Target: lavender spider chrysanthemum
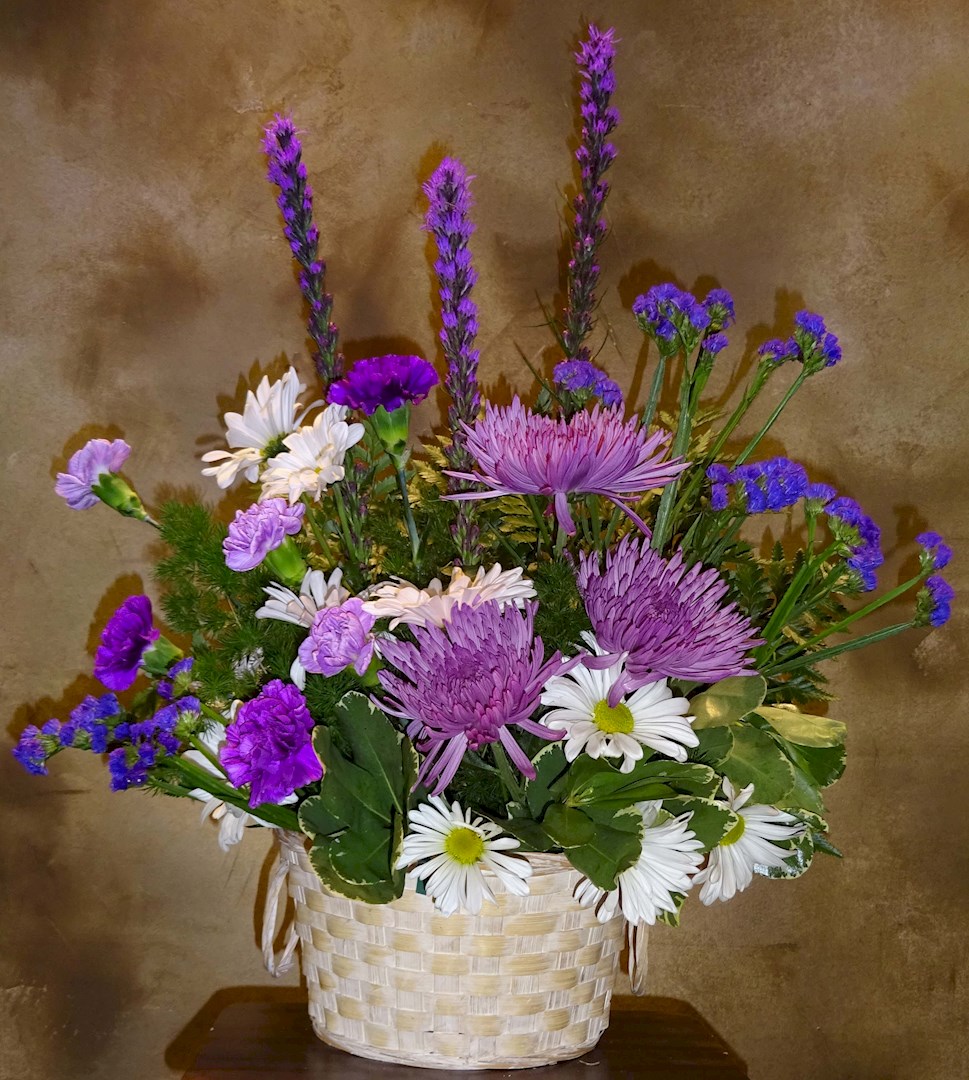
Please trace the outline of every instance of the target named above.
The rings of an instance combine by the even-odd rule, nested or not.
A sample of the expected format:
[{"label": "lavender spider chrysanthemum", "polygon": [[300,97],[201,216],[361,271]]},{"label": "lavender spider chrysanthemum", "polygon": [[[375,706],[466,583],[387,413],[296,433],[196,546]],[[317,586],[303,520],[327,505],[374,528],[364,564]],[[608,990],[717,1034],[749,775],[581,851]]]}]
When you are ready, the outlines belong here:
[{"label": "lavender spider chrysanthemum", "polygon": [[662,429],[649,435],[636,416],[626,422],[619,411],[597,407],[590,412],[579,412],[568,421],[530,412],[515,398],[510,406],[498,407],[488,404],[484,417],[472,427],[465,424],[467,448],[477,464],[474,472],[450,472],[452,476],[486,485],[489,490],[451,494],[446,499],[486,499],[512,494],[541,495],[553,498],[558,524],[570,535],[577,530],[568,505],[568,493],[602,495],[624,511],[646,533],[649,529],[627,503],[674,480],[690,464],[682,459],[664,460],[671,436]]},{"label": "lavender spider chrysanthemum", "polygon": [[614,707],[623,696],[647,683],[664,677],[709,683],[732,676],[757,674],[747,658],[748,650],[761,643],[749,619],[732,603],[723,603],[728,587],[716,570],[697,563],[687,568],[679,551],[669,561],[650,549],[647,542],[628,536],[606,555],[605,570],[600,570],[598,553],[581,555],[578,583],[597,640],[604,653],[613,656],[626,654],[625,674],[610,689],[609,704]]},{"label": "lavender spider chrysanthemum", "polygon": [[400,673],[383,670],[377,674],[385,694],[380,706],[388,713],[408,721],[407,733],[424,758],[417,781],[439,795],[452,780],[466,751],[499,742],[517,768],[528,778],[535,778],[535,768],[510,731],[513,725],[549,741],[563,737],[530,717],[538,707],[543,689],[550,678],[570,670],[579,660],[564,660],[557,651],[546,662],[542,640],[534,636],[535,603],[528,604],[522,609],[486,602],[453,608],[449,621],[442,626],[411,627],[416,643],[386,638],[380,644],[382,658]]}]

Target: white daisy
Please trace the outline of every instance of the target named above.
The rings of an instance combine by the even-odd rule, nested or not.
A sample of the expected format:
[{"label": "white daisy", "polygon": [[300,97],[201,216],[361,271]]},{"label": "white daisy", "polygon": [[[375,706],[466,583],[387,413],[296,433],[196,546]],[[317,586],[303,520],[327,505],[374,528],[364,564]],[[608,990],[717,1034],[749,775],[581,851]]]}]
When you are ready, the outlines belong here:
[{"label": "white daisy", "polygon": [[286,450],[277,454],[269,460],[262,476],[262,498],[285,497],[293,505],[304,494],[308,494],[317,501],[326,487],[343,479],[345,474],[343,463],[347,451],[364,436],[364,426],[358,423],[346,424],[349,411],[345,406],[330,404],[322,411],[311,426],[305,426],[282,440]]},{"label": "white daisy", "polygon": [[[553,708],[540,721],[551,729],[567,732],[564,748],[567,761],[574,761],[582,751],[592,757],[623,758],[620,771],[627,774],[643,756],[644,746],[683,763],[687,758],[687,747],[696,747],[699,741],[691,726],[694,717],[686,715],[689,711],[689,700],[674,696],[665,679],[645,685],[624,698],[615,706],[610,706],[607,699],[611,687],[624,673],[625,664],[621,661],[605,669],[596,671],[580,664],[565,675],[555,676],[549,680],[541,697],[542,704]],[[582,635],[598,656],[601,652],[592,634]]]},{"label": "white daisy", "polygon": [[267,454],[281,438],[295,431],[308,411],[323,402],[315,401],[297,416],[298,397],[306,388],[294,368],[290,368],[279,381],[270,384],[268,377],[264,377],[255,392],[248,391],[242,414],[231,412],[225,414],[223,418],[227,431],[226,441],[232,452],[224,450],[209,451],[201,457],[203,461],[220,463],[201,470],[205,476],[214,476],[220,488],[229,488],[241,472],[251,483],[258,479],[260,467]]},{"label": "white daisy", "polygon": [[765,804],[745,805],[754,792],[752,784],[736,792],[730,780],[725,777],[722,782],[723,793],[729,806],[739,817],[738,823],[709,854],[707,866],[696,876],[695,881],[702,886],[699,896],[703,904],[710,905],[718,900],[726,901],[749,886],[756,868],[779,868],[785,865],[784,860],[792,857],[793,852],[776,846],[772,841],[792,839],[803,834],[805,826],[789,814]]},{"label": "white daisy", "polygon": [[587,877],[581,880],[575,890],[576,899],[584,905],[594,907],[599,921],[606,922],[619,910],[630,924],[639,925],[644,922],[652,926],[661,912],[675,913],[674,893],[686,893],[692,885],[693,875],[703,860],[702,845],[688,826],[692,814],[685,814],[665,821],[659,825],[653,824],[661,806],[659,800],[637,804],[644,823],[642,848],[638,861],[618,876],[616,889],[608,892],[596,886]]},{"label": "white daisy", "polygon": [[446,589],[439,578],[433,579],[425,588],[420,588],[407,581],[397,578],[377,584],[370,589],[364,606],[367,611],[378,618],[390,618],[390,630],[401,624],[443,626],[449,619],[451,610],[456,606],[495,600],[501,607],[510,602],[519,607],[536,595],[532,582],[524,577],[521,567],[503,572],[500,564],[496,564],[487,571],[480,567],[472,580],[461,568],[456,568]]},{"label": "white daisy", "polygon": [[256,613],[257,618],[284,621],[310,628],[318,611],[324,608],[338,606],[351,597],[350,593],[342,584],[343,570],[337,567],[327,578],[324,572],[319,570],[309,570],[304,577],[298,595],[288,588],[274,583],[263,589],[270,598]]},{"label": "white daisy", "polygon": [[441,796],[430,796],[428,801],[409,814],[408,829],[397,865],[398,870],[413,866],[412,874],[425,882],[426,891],[438,909],[447,916],[463,910],[472,915],[478,915],[485,900],[495,903],[495,897],[483,871],[490,871],[507,891],[523,897],[529,893],[527,881],[533,870],[526,858],[504,854],[519,847],[519,840],[501,834],[498,825],[473,816],[470,810],[463,811],[456,800],[450,808]]}]

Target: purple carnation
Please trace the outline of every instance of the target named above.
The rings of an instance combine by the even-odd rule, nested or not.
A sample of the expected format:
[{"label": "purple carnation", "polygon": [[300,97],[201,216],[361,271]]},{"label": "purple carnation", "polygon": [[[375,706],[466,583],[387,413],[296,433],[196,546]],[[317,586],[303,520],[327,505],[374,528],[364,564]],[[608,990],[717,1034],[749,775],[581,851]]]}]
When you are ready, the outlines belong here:
[{"label": "purple carnation", "polygon": [[916,542],[924,549],[925,554],[933,569],[939,570],[945,568],[951,560],[952,550],[944,541],[939,533],[932,531],[928,531],[916,536]]},{"label": "purple carnation", "polygon": [[101,500],[92,492],[92,486],[104,473],[116,473],[122,468],[130,453],[131,448],[124,440],[118,439],[111,441],[99,438],[90,440],[69,459],[67,471],[56,474],[55,492],[66,500],[69,507],[76,510],[93,508]]},{"label": "purple carnation", "polygon": [[149,597],[142,595],[135,595],[127,598],[111,617],[102,632],[101,643],[95,654],[94,675],[109,689],[119,691],[128,689],[136,680],[143,655],[152,643],[160,636],[160,632],[152,625],[152,609]]},{"label": "purple carnation", "polygon": [[341,380],[332,384],[328,396],[329,402],[360,410],[370,416],[382,405],[389,414],[407,403],[418,403],[424,400],[430,391],[440,381],[431,363],[418,356],[392,354],[358,361]]},{"label": "purple carnation", "polygon": [[407,734],[425,757],[417,780],[439,795],[451,781],[466,751],[499,742],[525,777],[535,778],[535,768],[510,731],[512,725],[546,740],[562,738],[562,732],[553,732],[530,717],[540,704],[541,692],[550,677],[569,671],[577,660],[564,661],[558,652],[545,662],[542,639],[534,637],[534,617],[537,605],[528,603],[522,611],[512,605],[485,604],[457,606],[445,626],[412,627],[415,643],[389,639],[381,643],[382,657],[400,673],[383,670],[377,675],[387,696],[380,704],[387,712],[408,721]]},{"label": "purple carnation", "polygon": [[275,680],[264,686],[259,696],[240,706],[234,720],[226,728],[226,741],[218,755],[234,787],[251,784],[249,805],[254,807],[264,803],[280,803],[297,789],[320,779],[323,774],[323,767],[312,746],[311,735],[314,724],[302,693],[294,686]]},{"label": "purple carnation", "polygon": [[227,567],[238,572],[249,571],[260,565],[267,555],[281,545],[287,536],[299,533],[302,527],[305,506],[300,503],[290,506],[287,500],[280,498],[273,498],[254,504],[245,510],[237,511],[223,543],[223,550]]},{"label": "purple carnation", "polygon": [[541,495],[553,498],[558,524],[571,536],[576,528],[568,506],[568,493],[602,495],[624,511],[644,532],[647,527],[627,504],[638,496],[672,482],[690,464],[682,459],[664,460],[670,436],[660,429],[649,436],[636,416],[626,423],[618,411],[596,407],[590,412],[579,412],[568,422],[528,411],[516,397],[509,407],[486,406],[485,417],[467,429],[467,446],[478,468],[472,473],[446,471],[452,476],[486,485],[485,492],[464,492],[444,497],[450,499],[485,499],[511,494]]},{"label": "purple carnation", "polygon": [[321,608],[316,614],[308,635],[299,648],[299,661],[308,672],[332,676],[352,665],[360,677],[366,672],[373,656],[374,640],[371,632],[377,617],[365,611],[361,599],[354,597],[337,606]]},{"label": "purple carnation", "polygon": [[715,568],[704,568],[699,562],[687,568],[679,551],[668,561],[648,547],[648,541],[628,536],[606,555],[605,570],[600,569],[599,553],[582,553],[578,583],[598,643],[607,655],[627,654],[625,673],[613,686],[608,701],[614,706],[625,693],[663,677],[710,683],[732,676],[756,674],[747,657],[748,651],[761,642],[748,618],[733,603],[723,604],[728,588]]}]

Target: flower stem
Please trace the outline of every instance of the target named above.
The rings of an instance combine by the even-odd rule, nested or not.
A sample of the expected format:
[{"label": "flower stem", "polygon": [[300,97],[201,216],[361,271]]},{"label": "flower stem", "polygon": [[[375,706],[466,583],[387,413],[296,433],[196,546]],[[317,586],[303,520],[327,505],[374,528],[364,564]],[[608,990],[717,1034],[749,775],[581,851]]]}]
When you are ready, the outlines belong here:
[{"label": "flower stem", "polygon": [[794,577],[761,633],[765,643],[757,649],[755,655],[759,663],[765,659],[768,651],[772,649],[772,642],[777,633],[786,623],[799,597],[820,566],[839,549],[840,544],[836,542],[821,553],[817,559],[807,559]]},{"label": "flower stem", "polygon": [[[684,455],[689,446],[692,424],[692,417],[690,406],[692,380],[684,357],[684,363],[680,387],[680,408],[676,432],[671,450],[671,457],[675,459]],[[651,539],[651,547],[659,553],[665,545],[672,520],[673,504],[676,494],[679,478],[677,477],[663,489]]]},{"label": "flower stem", "polygon": [[798,657],[772,668],[767,669],[764,674],[772,677],[795,670],[801,667],[825,661],[843,653],[865,647],[886,639],[915,626],[914,619],[905,622],[892,625],[840,644]]},{"label": "flower stem", "polygon": [[404,518],[412,550],[412,556],[415,568],[419,570],[419,562],[420,542],[407,491],[407,480],[404,468],[395,462],[395,470],[398,486],[401,494]]},{"label": "flower stem", "polygon": [[648,429],[652,422],[658,403],[664,379],[667,359],[665,355],[661,354],[658,359],[656,369],[652,380],[648,399],[642,415],[641,426]]},{"label": "flower stem", "polygon": [[201,789],[219,799],[271,824],[299,832],[298,816],[288,808],[271,804],[263,804],[254,808],[250,806],[243,793],[233,788],[203,767],[182,757],[173,757],[164,759],[166,763],[170,764],[188,786]]},{"label": "flower stem", "polygon": [[802,368],[795,380],[789,387],[761,429],[750,441],[737,458],[735,464],[740,466],[749,458],[760,442],[764,438],[789,402],[808,376],[807,370]]},{"label": "flower stem", "polygon": [[519,802],[523,799],[523,791],[516,778],[510,762],[503,748],[499,742],[494,742],[492,746],[498,773],[502,782],[514,801]]},{"label": "flower stem", "polygon": [[198,736],[192,735],[188,735],[186,738],[193,748],[200,753],[225,776],[226,774],[217,756]]}]

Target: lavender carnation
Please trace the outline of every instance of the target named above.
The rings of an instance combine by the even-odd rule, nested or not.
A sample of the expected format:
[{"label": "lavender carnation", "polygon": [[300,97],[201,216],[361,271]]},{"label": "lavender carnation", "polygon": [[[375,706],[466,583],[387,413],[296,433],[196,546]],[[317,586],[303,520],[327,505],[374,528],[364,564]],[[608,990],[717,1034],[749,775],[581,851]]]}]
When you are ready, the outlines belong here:
[{"label": "lavender carnation", "polygon": [[582,553],[578,583],[598,643],[606,654],[628,654],[625,672],[610,691],[609,702],[614,706],[623,695],[664,676],[710,683],[732,676],[756,674],[746,655],[760,641],[749,619],[733,603],[723,604],[728,589],[716,569],[695,564],[687,570],[680,551],[667,561],[649,547],[647,541],[626,536],[614,550],[607,553],[605,570],[600,570],[598,553]]},{"label": "lavender carnation", "polygon": [[380,405],[389,413],[408,403],[418,403],[424,400],[430,391],[440,380],[432,365],[419,356],[391,354],[357,361],[344,378],[330,386],[328,401],[372,415]]},{"label": "lavender carnation", "polygon": [[131,448],[124,440],[118,439],[111,441],[99,438],[90,440],[69,459],[67,471],[56,474],[55,492],[66,500],[69,507],[76,510],[82,510],[94,507],[100,500],[92,490],[101,475],[108,473],[116,473],[122,468],[130,453]]},{"label": "lavender carnation", "polygon": [[377,675],[386,694],[381,706],[389,713],[408,721],[407,734],[425,757],[417,780],[439,795],[451,781],[466,751],[499,742],[525,777],[535,778],[535,768],[510,731],[512,725],[548,741],[563,737],[561,732],[554,732],[529,717],[539,707],[542,690],[550,677],[569,671],[577,661],[564,661],[558,652],[545,662],[542,639],[534,637],[535,603],[526,604],[524,609],[487,602],[476,605],[464,605],[453,608],[449,621],[442,626],[412,627],[415,643],[389,639],[381,643],[382,657],[400,673],[383,670]]},{"label": "lavender carnation", "polygon": [[308,636],[299,648],[299,661],[308,672],[332,676],[352,665],[360,677],[366,672],[374,653],[374,641],[371,631],[377,618],[364,610],[364,601],[354,597],[337,606],[321,608],[315,615]]},{"label": "lavender carnation", "polygon": [[298,534],[302,527],[305,506],[300,503],[290,506],[286,499],[272,498],[236,512],[233,522],[228,526],[228,534],[222,545],[227,567],[238,572],[249,571],[260,565],[268,554],[279,547],[288,536]]},{"label": "lavender carnation", "polygon": [[297,789],[320,779],[323,774],[323,767],[312,746],[311,733],[314,725],[303,696],[295,686],[274,680],[263,687],[259,696],[240,706],[234,720],[226,727],[226,741],[220,751],[219,758],[234,786],[251,785],[249,805],[254,807],[264,803],[280,803]]},{"label": "lavender carnation", "polygon": [[136,680],[143,655],[152,643],[160,636],[160,632],[152,625],[152,610],[149,598],[143,595],[135,595],[127,598],[111,617],[102,632],[101,643],[95,654],[94,675],[109,689],[117,691],[128,689]]}]

